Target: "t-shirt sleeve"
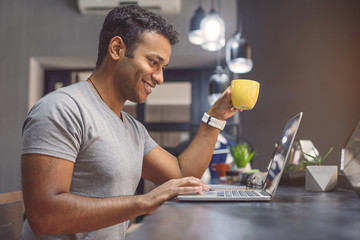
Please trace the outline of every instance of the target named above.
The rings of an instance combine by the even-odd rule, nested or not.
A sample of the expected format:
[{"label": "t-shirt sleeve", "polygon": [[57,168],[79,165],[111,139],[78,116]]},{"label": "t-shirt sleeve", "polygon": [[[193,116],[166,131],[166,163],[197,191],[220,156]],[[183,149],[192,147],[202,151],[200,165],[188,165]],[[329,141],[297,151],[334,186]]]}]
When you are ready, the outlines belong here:
[{"label": "t-shirt sleeve", "polygon": [[79,149],[80,149],[82,132],[81,115],[77,106],[71,97],[64,93],[59,92],[49,94],[36,103],[29,113],[25,120],[23,127],[22,154],[32,153],[48,155],[68,160],[75,162]]},{"label": "t-shirt sleeve", "polygon": [[145,137],[144,152],[144,156],[146,155],[157,146],[159,145],[151,138],[151,137],[146,129],[144,127],[145,131]]}]

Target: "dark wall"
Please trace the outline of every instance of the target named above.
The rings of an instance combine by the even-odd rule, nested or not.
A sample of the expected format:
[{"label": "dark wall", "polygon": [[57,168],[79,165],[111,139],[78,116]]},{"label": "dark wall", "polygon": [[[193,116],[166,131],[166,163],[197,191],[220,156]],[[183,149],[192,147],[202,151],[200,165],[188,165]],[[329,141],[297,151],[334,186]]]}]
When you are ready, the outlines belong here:
[{"label": "dark wall", "polygon": [[256,0],[238,0],[238,8],[243,20],[243,29],[252,47],[252,54],[255,68],[249,73],[238,77],[254,79],[261,83],[260,95],[256,107],[251,111],[245,111],[241,114],[243,125],[243,135],[251,141],[259,151],[254,163],[256,167],[264,169],[272,152],[273,145],[279,136],[285,121],[300,111],[304,112],[303,120],[298,133],[298,138],[312,140],[320,152],[325,154],[332,145],[334,150],[324,164],[340,164],[340,152],[350,132],[360,118],[360,1],[352,0]]}]

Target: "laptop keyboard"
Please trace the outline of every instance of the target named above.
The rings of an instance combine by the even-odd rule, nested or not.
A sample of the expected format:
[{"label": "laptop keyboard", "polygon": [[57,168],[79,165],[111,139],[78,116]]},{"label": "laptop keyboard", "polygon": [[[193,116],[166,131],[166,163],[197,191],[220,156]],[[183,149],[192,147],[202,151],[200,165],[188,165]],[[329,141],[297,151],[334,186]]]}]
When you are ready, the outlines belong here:
[{"label": "laptop keyboard", "polygon": [[257,193],[259,192],[254,191],[239,190],[235,191],[225,190],[227,191],[219,191],[217,192],[217,196],[224,197],[238,197],[242,196],[249,197],[255,197],[266,196],[270,196],[267,192],[263,191],[260,192],[261,194]]}]

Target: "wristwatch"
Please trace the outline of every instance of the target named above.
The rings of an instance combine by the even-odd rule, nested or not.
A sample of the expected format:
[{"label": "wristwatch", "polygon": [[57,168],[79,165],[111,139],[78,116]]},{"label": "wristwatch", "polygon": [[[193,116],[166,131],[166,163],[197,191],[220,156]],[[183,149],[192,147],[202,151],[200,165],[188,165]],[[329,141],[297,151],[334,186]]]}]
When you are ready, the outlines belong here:
[{"label": "wristwatch", "polygon": [[211,126],[220,130],[223,130],[226,124],[226,121],[224,120],[220,120],[216,118],[211,116],[205,112],[202,118],[202,122],[203,122],[209,125],[210,126]]}]

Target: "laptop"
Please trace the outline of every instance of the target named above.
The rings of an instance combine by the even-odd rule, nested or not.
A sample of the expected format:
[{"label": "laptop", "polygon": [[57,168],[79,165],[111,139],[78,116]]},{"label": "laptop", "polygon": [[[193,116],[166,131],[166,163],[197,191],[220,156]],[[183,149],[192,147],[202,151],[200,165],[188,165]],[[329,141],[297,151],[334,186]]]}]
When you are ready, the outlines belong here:
[{"label": "laptop", "polygon": [[261,187],[257,189],[248,189],[244,186],[228,185],[223,184],[221,185],[210,185],[210,190],[197,194],[192,194],[180,195],[175,198],[179,201],[271,201],[275,194],[277,188],[288,157],[298,129],[303,113],[301,112],[286,123],[279,141],[274,150],[269,166],[266,178]]},{"label": "laptop", "polygon": [[341,156],[341,169],[346,177],[356,193],[360,195],[360,120],[355,127],[346,143],[345,147],[343,148]]}]

